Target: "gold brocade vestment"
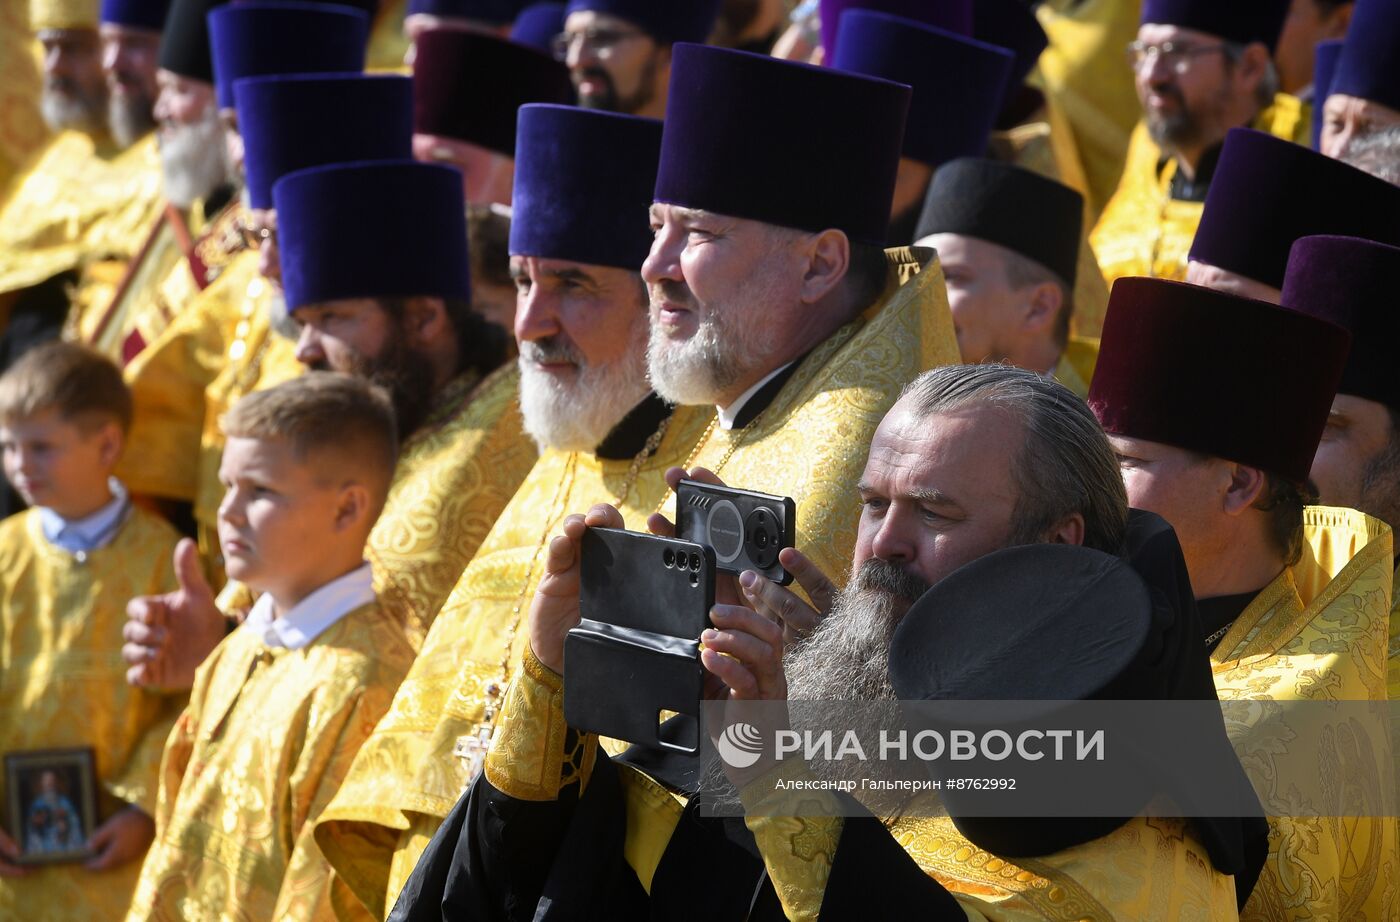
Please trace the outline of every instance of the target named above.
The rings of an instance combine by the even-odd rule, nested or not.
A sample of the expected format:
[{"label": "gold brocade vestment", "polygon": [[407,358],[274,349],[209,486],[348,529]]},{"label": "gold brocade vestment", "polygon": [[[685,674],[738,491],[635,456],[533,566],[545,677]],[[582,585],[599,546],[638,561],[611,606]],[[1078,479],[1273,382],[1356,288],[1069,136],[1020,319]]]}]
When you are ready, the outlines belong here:
[{"label": "gold brocade vestment", "polygon": [[216,919],[285,920],[331,919],[344,912],[331,904],[329,867],[312,838],[312,827],[341,782],[365,736],[383,714],[414,655],[399,625],[373,603],[346,614],[302,649],[270,648],[249,628],[236,629],[199,668],[189,706],[172,731],[162,764],[156,838],[144,866],[128,919],[212,920]]},{"label": "gold brocade vestment", "polygon": [[[121,651],[126,600],[136,596],[167,592],[176,588],[170,561],[178,535],[163,521],[135,507],[110,544],[89,552],[84,563],[44,539],[37,510],[28,510],[0,522],[0,702],[0,753],[52,748],[91,747],[95,752],[99,822],[129,803],[154,816],[161,755],[169,731],[184,704],[184,695],[162,695],[128,686]],[[126,865],[96,874],[74,864],[44,866],[21,878],[0,879],[0,918],[72,922],[121,918],[130,900],[140,868],[140,856]]]},{"label": "gold brocade vestment", "polygon": [[[1183,920],[1230,920],[1237,917],[1233,878],[1215,872],[1204,849],[1183,821],[1137,818],[1100,839],[1038,859],[1009,861],[977,848],[962,837],[950,819],[907,816],[889,821],[891,835],[925,871],[954,895],[970,922],[1179,922]],[[750,829],[789,920],[817,921],[844,825],[834,793],[817,789],[774,792],[779,774],[799,783],[813,780],[806,768],[786,764],[750,784],[742,793]],[[586,784],[595,764],[592,758],[576,759],[575,752],[598,753],[590,734],[572,752],[564,752],[563,680],[528,653],[506,697],[501,720],[502,738],[486,759],[486,777],[497,790],[522,801],[553,801],[568,784]],[[627,813],[624,857],[647,892],[685,808],[685,799],[631,765],[616,763]],[[802,811],[778,809],[766,799],[774,796],[803,802]]]},{"label": "gold brocade vestment", "polygon": [[[1177,162],[1163,157],[1160,148],[1150,139],[1145,123],[1140,122],[1133,132],[1121,181],[1089,239],[1108,285],[1122,277],[1152,277],[1183,281],[1187,272],[1188,255],[1203,213],[1203,203],[1173,199],[1170,192]],[[1308,106],[1290,95],[1278,94],[1273,105],[1260,114],[1251,126],[1281,138],[1307,145],[1310,129]]]},{"label": "gold brocade vestment", "polygon": [[387,608],[404,617],[407,637],[415,649],[420,648],[440,608],[537,459],[536,445],[524,431],[518,403],[519,371],[513,361],[481,382],[474,374],[457,378],[439,397],[437,411],[403,444],[386,504],[368,539],[368,554],[374,569],[376,590]]},{"label": "gold brocade vestment", "polygon": [[12,183],[0,209],[0,294],[20,291],[72,270],[81,269],[97,259],[124,265],[135,253],[163,205],[159,156],[153,132],[120,153],[95,147],[90,136],[70,131],[57,135],[42,152],[35,163]]},{"label": "gold brocade vestment", "polygon": [[[602,502],[614,502],[627,483],[632,460],[604,460],[590,454],[547,451],[542,454],[449,594],[390,710],[367,741],[344,784],[320,822],[316,837],[341,883],[381,919],[385,915],[434,831],[460,796],[467,780],[467,764],[454,753],[459,738],[471,733],[484,714],[487,685],[506,682],[502,663],[518,661],[526,636],[522,614],[515,630],[516,608],[526,603],[543,570],[543,542],[555,534],[563,517]],[[672,416],[656,452],[642,464],[620,508],[629,527],[640,528],[666,496],[665,470],[684,463],[715,412],[710,408],[678,408]]]},{"label": "gold brocade vestment", "polygon": [[1240,917],[1245,920],[1346,919],[1356,922],[1395,919],[1400,911],[1400,849],[1395,818],[1381,816],[1384,792],[1396,790],[1388,727],[1382,712],[1366,723],[1354,710],[1340,715],[1320,733],[1289,725],[1290,712],[1275,705],[1287,701],[1384,701],[1393,562],[1390,527],[1347,508],[1309,507],[1305,510],[1303,559],[1263,590],[1227,631],[1211,660],[1220,699],[1265,702],[1247,725],[1226,724],[1232,741],[1254,782],[1270,822],[1270,852],[1261,877]]}]

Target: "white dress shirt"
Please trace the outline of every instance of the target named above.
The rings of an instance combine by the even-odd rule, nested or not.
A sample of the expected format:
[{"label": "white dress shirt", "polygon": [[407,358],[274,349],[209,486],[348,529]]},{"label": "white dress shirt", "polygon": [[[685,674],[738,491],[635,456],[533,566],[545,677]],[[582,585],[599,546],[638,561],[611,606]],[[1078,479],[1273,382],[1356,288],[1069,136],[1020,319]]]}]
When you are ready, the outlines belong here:
[{"label": "white dress shirt", "polygon": [[258,634],[267,646],[295,650],[303,649],[347,614],[373,601],[376,597],[372,584],[372,569],[368,562],[358,568],[324,585],[307,596],[279,618],[274,617],[274,603],[270,594],[264,593],[255,603],[241,627]]},{"label": "white dress shirt", "polygon": [[68,520],[47,507],[37,507],[42,535],[52,545],[81,557],[110,543],[115,537],[130,508],[128,492],[117,478],[113,477],[108,479],[108,486],[113,498],[97,512],[78,520]]},{"label": "white dress shirt", "polygon": [[747,403],[768,383],[788,368],[793,363],[789,363],[782,366],[763,378],[742,394],[732,403],[727,407],[717,409],[720,428],[727,431],[734,429],[734,423]]}]

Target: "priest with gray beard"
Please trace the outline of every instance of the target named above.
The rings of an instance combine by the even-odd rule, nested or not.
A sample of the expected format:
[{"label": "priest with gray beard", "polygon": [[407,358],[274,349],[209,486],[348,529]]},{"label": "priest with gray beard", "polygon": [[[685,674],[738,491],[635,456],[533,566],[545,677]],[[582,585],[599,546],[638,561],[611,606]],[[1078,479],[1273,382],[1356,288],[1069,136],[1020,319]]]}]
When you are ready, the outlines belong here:
[{"label": "priest with gray beard", "polygon": [[[562,705],[565,636],[579,621],[581,542],[588,527],[622,528],[624,516],[612,506],[594,506],[587,515],[571,515],[551,543],[528,619],[528,649],[505,700],[485,769],[434,837],[391,916],[397,922],[436,919],[446,906],[472,918],[864,919],[897,918],[1008,920],[1033,917],[1023,894],[961,887],[954,870],[933,862],[946,849],[919,849],[930,830],[835,807],[793,817],[764,804],[772,759],[727,772],[746,809],[742,823],[701,813],[695,783],[704,771],[698,758],[638,746],[610,759],[594,735],[565,726]],[[929,588],[1009,547],[1061,545],[1127,570],[1117,555],[1148,540],[1154,549],[1129,555],[1146,585],[1185,606],[1154,607],[1153,624],[1093,675],[1106,688],[1130,675],[1149,675],[1169,696],[1194,697],[1211,692],[1208,664],[1193,631],[1197,626],[1179,549],[1161,520],[1130,525],[1125,490],[1107,439],[1088,409],[1064,387],[1020,368],[984,365],[945,367],[922,375],[909,386],[876,430],[857,490],[863,500],[850,587],[836,593],[807,566],[799,579],[835,607],[810,637],[785,653],[784,625],[742,604],[732,583],[717,584],[711,627],[699,636],[708,697],[732,708],[759,701],[892,699],[890,641],[906,616],[922,627],[931,613],[911,611]],[[1146,894],[1177,893],[1221,919],[1235,911],[1237,896],[1230,875],[1241,875],[1245,895],[1262,859],[1261,836],[1237,820],[1192,821],[1141,817],[1110,821],[1055,820],[1034,825],[1011,854],[1044,856],[1036,867],[1049,886],[1073,892],[1103,918],[1181,918],[1135,914]],[[1036,640],[1018,661],[1039,657],[1056,618],[1011,609],[1035,628],[1003,631],[983,644],[991,651],[984,670],[1015,698],[1020,676],[995,670],[1025,635]],[[1097,858],[1081,865],[1056,859],[1078,850]],[[651,530],[668,534],[669,522],[653,516]],[[705,470],[689,471],[691,478],[714,480]],[[1225,747],[1223,722],[1212,732]],[[944,841],[960,832],[936,829]],[[672,485],[688,472],[671,470]],[[1054,674],[1054,656],[1040,674]]]}]

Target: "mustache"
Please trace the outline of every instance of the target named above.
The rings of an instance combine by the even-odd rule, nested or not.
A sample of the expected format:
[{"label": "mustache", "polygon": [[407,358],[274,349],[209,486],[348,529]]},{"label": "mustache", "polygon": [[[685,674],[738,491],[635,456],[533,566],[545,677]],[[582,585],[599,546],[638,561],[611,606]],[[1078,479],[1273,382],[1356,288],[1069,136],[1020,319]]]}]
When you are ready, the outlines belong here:
[{"label": "mustache", "polygon": [[545,339],[522,342],[519,347],[519,353],[522,359],[536,363],[569,363],[581,366],[585,365],[583,357],[575,344],[560,335],[556,335]]},{"label": "mustache", "polygon": [[673,279],[664,279],[650,286],[651,303],[668,302],[684,307],[694,307],[695,297],[686,283]]},{"label": "mustache", "polygon": [[931,585],[921,577],[907,569],[878,558],[871,558],[863,563],[853,576],[850,584],[852,588],[860,590],[885,593],[911,605],[931,589]]}]

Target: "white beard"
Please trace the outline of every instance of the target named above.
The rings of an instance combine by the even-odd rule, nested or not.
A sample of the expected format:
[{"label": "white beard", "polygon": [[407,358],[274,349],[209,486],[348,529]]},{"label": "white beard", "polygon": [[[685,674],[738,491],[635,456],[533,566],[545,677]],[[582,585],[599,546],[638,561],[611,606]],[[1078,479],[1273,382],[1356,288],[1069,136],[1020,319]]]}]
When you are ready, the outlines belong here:
[{"label": "white beard", "polygon": [[720,309],[710,306],[693,337],[682,341],[672,339],[660,325],[653,323],[647,348],[648,375],[657,394],[669,402],[689,406],[718,405],[737,382],[765,367],[777,346],[772,329],[755,318],[768,299],[760,295],[745,299],[745,304],[732,304]]},{"label": "white beard", "polygon": [[121,97],[114,94],[108,97],[108,125],[114,139],[121,148],[130,147],[156,127],[149,100],[132,97]]},{"label": "white beard", "polygon": [[[520,343],[519,367],[521,371],[520,400],[525,430],[541,448],[565,451],[593,451],[622,419],[645,397],[649,390],[643,358],[643,345],[646,333],[645,324],[634,323],[632,341],[623,360],[605,365],[587,365],[574,346],[563,342],[547,346],[534,342]],[[578,367],[574,380],[567,383],[537,367],[536,362],[545,357],[574,361]]]},{"label": "white beard", "polygon": [[220,185],[231,180],[224,141],[224,132],[216,111],[212,106],[204,117],[194,124],[174,126],[162,135],[160,148],[164,191],[167,199],[179,208],[190,208],[196,201],[206,198]]}]

